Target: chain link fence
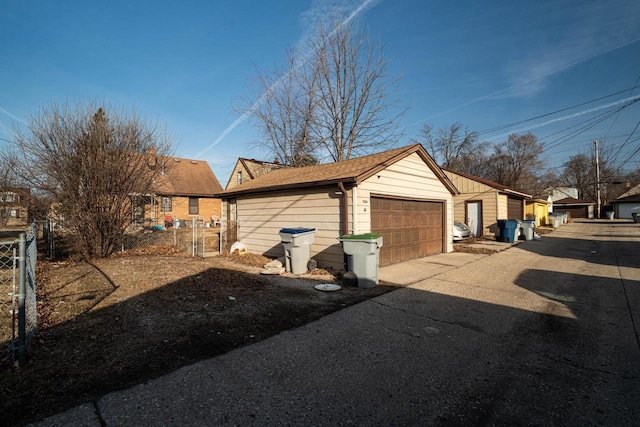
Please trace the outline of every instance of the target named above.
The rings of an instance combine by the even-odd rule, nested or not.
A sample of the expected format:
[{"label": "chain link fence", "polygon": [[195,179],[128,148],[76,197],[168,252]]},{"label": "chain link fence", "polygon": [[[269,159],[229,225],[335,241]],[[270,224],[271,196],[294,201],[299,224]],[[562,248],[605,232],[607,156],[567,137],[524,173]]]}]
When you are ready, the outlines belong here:
[{"label": "chain link fence", "polygon": [[36,331],[37,323],[36,288],[36,278],[35,273],[38,253],[37,248],[37,226],[35,222],[29,229],[27,233],[21,233],[17,239],[5,239],[0,242],[0,365],[5,366],[17,363],[24,365],[28,351]]},{"label": "chain link fence", "polygon": [[229,252],[232,246],[238,239],[238,221],[222,221],[221,223],[220,244],[221,252]]}]

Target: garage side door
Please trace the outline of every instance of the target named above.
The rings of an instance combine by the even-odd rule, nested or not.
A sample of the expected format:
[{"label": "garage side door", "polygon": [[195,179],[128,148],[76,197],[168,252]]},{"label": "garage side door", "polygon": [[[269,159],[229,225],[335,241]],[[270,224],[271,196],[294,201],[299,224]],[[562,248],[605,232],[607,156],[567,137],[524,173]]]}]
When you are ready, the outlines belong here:
[{"label": "garage side door", "polygon": [[383,197],[371,197],[371,230],[380,233],[383,237],[383,246],[380,252],[380,266],[387,265],[442,252],[443,244],[443,216],[444,208],[443,203],[381,198]]}]

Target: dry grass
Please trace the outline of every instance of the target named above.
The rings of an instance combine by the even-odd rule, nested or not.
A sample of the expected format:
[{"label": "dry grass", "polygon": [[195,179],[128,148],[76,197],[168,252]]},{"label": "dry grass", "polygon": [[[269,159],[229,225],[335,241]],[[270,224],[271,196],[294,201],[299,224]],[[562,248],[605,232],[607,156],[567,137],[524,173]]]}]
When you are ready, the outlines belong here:
[{"label": "dry grass", "polygon": [[203,260],[177,253],[171,248],[158,246],[99,260],[92,263],[66,261],[42,262],[39,267],[39,329],[28,365],[18,370],[4,370],[0,378],[0,425],[20,425],[62,411],[83,402],[95,400],[106,393],[152,379],[181,367],[266,338],[287,329],[294,328],[338,310],[393,289],[384,285],[371,289],[343,288],[340,292],[324,293],[315,290],[313,285],[335,280],[327,271],[319,270],[299,279],[290,275],[272,277],[257,274],[268,258],[252,255],[231,255]]}]

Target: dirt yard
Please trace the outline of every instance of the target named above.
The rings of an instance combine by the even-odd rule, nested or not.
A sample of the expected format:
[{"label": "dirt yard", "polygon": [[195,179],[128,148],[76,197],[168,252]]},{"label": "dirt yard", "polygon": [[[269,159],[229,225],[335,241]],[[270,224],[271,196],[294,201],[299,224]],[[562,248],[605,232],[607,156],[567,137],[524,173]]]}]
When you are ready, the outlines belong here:
[{"label": "dirt yard", "polygon": [[335,292],[321,292],[313,287],[318,284],[339,283],[334,276],[323,270],[316,270],[302,277],[260,275],[260,269],[270,259],[252,255],[240,255],[202,259],[193,258],[168,248],[154,248],[131,254],[118,255],[90,263],[65,261],[40,263],[38,274],[39,294],[39,328],[28,364],[20,369],[3,368],[0,374],[0,425],[22,425],[68,409],[80,403],[95,400],[106,393],[152,379],[184,366],[272,336],[284,330],[294,328],[346,307],[395,289],[380,285],[371,289],[345,287]]}]

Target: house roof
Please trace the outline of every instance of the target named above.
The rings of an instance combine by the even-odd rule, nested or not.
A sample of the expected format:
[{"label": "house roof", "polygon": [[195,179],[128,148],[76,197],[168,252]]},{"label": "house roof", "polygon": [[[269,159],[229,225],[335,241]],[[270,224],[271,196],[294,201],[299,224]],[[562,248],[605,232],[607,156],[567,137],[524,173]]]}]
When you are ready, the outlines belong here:
[{"label": "house roof", "polygon": [[254,179],[264,174],[265,169],[270,171],[286,167],[288,166],[279,163],[256,160],[255,159],[239,158],[237,163],[241,163],[251,179]]},{"label": "house roof", "polygon": [[202,196],[211,197],[222,191],[222,187],[206,161],[172,157],[167,157],[162,163],[164,167],[163,173],[157,176],[154,186],[154,190],[157,194],[164,195],[187,196]]},{"label": "house roof", "polygon": [[357,158],[326,164],[295,168],[285,168],[279,169],[250,181],[239,186],[219,194],[223,198],[237,195],[295,188],[321,186],[339,183],[357,185],[384,169],[400,160],[414,153],[418,154],[452,194],[458,194],[457,189],[420,144],[415,144],[407,146]]},{"label": "house roof", "polygon": [[526,203],[538,203],[548,205],[552,204],[552,202],[544,198],[536,196],[531,196],[533,197],[529,200],[526,200]]},{"label": "house roof", "polygon": [[630,196],[635,196],[640,195],[640,184],[637,185],[631,188],[626,192],[620,195],[617,199],[625,199]]},{"label": "house roof", "polygon": [[619,203],[636,202],[640,202],[640,193],[636,194],[633,194],[622,197],[618,197],[617,199],[611,201],[611,203]]},{"label": "house roof", "polygon": [[500,191],[506,193],[519,196],[525,198],[531,198],[532,196],[528,194],[516,191],[508,187],[493,181],[480,177],[466,173],[454,171],[447,169],[443,169],[446,171],[463,177],[483,184]]},{"label": "house roof", "polygon": [[591,205],[595,204],[595,202],[582,199],[568,198],[563,198],[565,199],[561,199],[554,202],[553,201],[554,205]]}]

